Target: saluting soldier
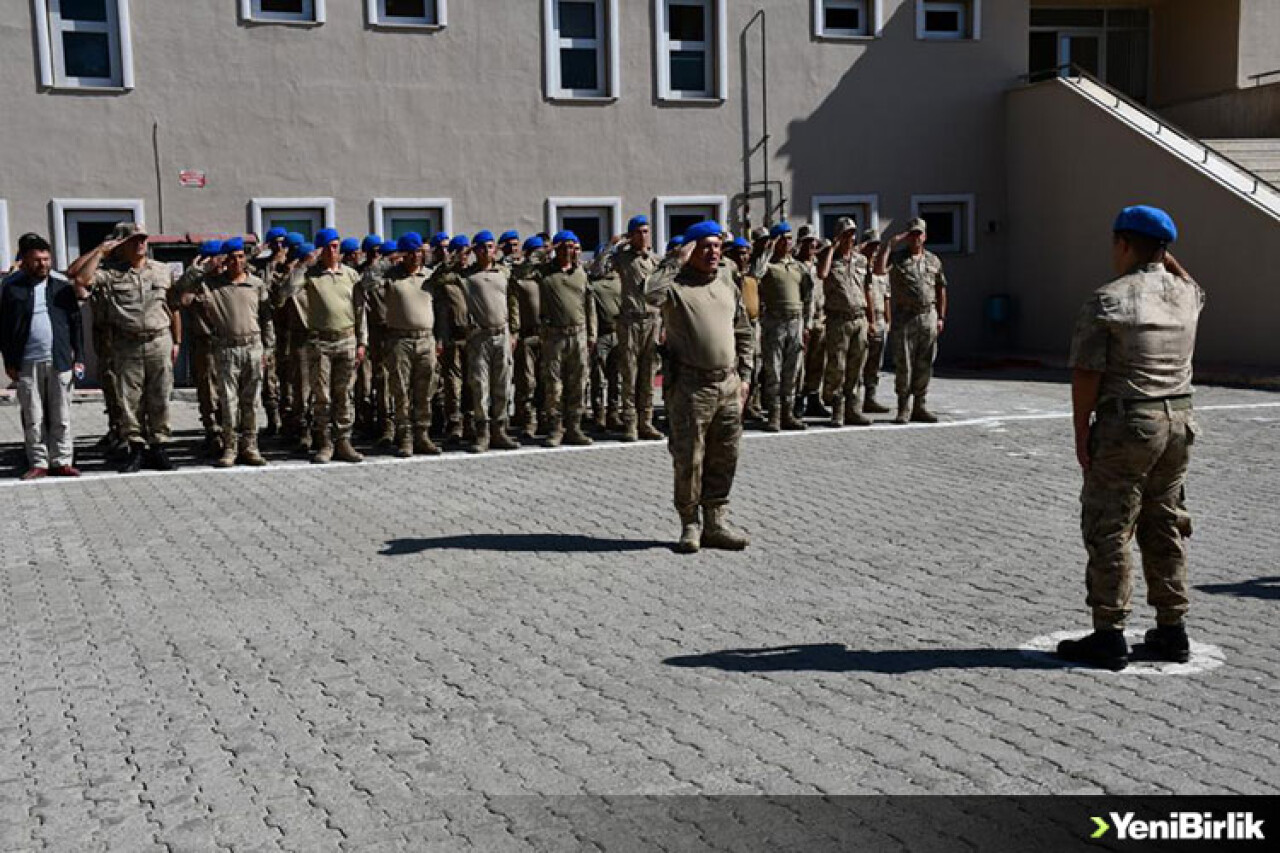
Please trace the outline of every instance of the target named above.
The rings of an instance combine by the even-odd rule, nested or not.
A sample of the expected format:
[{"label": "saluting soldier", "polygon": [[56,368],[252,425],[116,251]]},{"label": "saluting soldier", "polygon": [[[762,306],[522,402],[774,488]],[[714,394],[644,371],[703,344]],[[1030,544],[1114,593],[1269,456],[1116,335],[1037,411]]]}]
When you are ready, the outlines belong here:
[{"label": "saluting soldier", "polygon": [[[186,327],[194,383],[196,388],[198,409],[205,436],[203,455],[207,457],[218,457],[223,450],[222,419],[219,412],[219,375],[213,343],[213,332],[206,318],[199,313],[191,312],[187,315],[191,321]],[[209,239],[200,245],[196,259],[187,267],[175,286],[176,292],[180,294],[195,288],[205,277],[220,274],[223,264],[222,252],[223,241]]]},{"label": "saluting soldier", "polygon": [[273,310],[266,282],[247,271],[244,241],[237,236],[221,243],[221,256],[224,262],[218,268],[188,282],[181,295],[182,304],[190,307],[209,327],[217,370],[223,446],[217,467],[231,467],[238,461],[255,467],[267,464],[258,449],[256,406],[260,389],[265,351],[274,346]]},{"label": "saluting soldier", "polygon": [[887,275],[877,275],[874,271],[874,259],[882,242],[878,230],[868,228],[863,234],[863,242],[858,251],[867,259],[868,292],[871,301],[868,314],[869,324],[867,359],[863,375],[864,393],[863,412],[869,414],[882,414],[890,412],[889,408],[879,403],[876,397],[887,337],[891,324],[891,312],[889,296],[889,280]]},{"label": "saluting soldier", "polygon": [[316,263],[300,263],[291,275],[287,296],[297,296],[305,306],[309,334],[308,355],[312,386],[312,419],[315,436],[315,448],[311,462],[324,465],[333,459],[351,463],[363,462],[363,456],[355,450],[350,441],[354,419],[351,394],[356,366],[366,357],[367,331],[364,305],[358,295],[359,273],[340,262],[340,236],[336,230],[327,227],[317,233],[319,251]]},{"label": "saluting soldier", "polygon": [[1147,205],[1122,210],[1113,226],[1112,267],[1118,278],[1095,291],[1085,303],[1078,318],[1071,348],[1073,420],[1077,458],[1085,476],[1081,502],[1083,536],[1088,554],[1086,604],[1091,608],[1094,632],[1081,639],[1061,642],[1057,653],[1068,660],[1118,670],[1127,666],[1129,651],[1123,631],[1131,611],[1131,545],[1136,533],[1150,604],[1156,609],[1156,627],[1145,633],[1145,647],[1163,661],[1187,662],[1191,654],[1184,620],[1188,609],[1186,540],[1191,534],[1190,518],[1183,503],[1190,450],[1198,434],[1192,406],[1192,364],[1199,315],[1204,305],[1204,292],[1168,250],[1179,234],[1167,212]]},{"label": "saluting soldier", "polygon": [[[284,330],[276,329],[276,344],[265,351],[264,355],[261,397],[267,420],[264,435],[271,437],[278,433],[281,425],[281,416],[287,405],[286,396],[288,392],[287,383],[283,380],[284,366],[280,357],[282,346],[287,348],[287,341],[283,345],[280,338],[284,336]],[[285,240],[288,235],[284,228],[272,227],[264,236],[260,250],[249,262],[249,270],[266,284],[270,296],[274,296],[273,289],[275,272],[286,258]]]},{"label": "saluting soldier", "polygon": [[858,226],[852,218],[843,217],[838,220],[835,243],[823,250],[819,257],[817,275],[825,295],[826,325],[825,336],[826,356],[823,396],[830,405],[830,426],[850,425],[867,426],[872,422],[863,414],[859,391],[867,354],[868,329],[867,310],[871,298],[868,289],[868,261],[856,248]]},{"label": "saluting soldier", "polygon": [[794,413],[794,403],[813,306],[813,278],[807,269],[791,255],[792,231],[790,223],[780,222],[771,229],[770,238],[752,264],[751,273],[759,282],[762,318],[762,396],[767,415],[766,431],[777,432],[781,429],[803,430],[807,427]]},{"label": "saluting soldier", "polygon": [[597,329],[596,344],[592,352],[591,383],[591,399],[593,423],[598,431],[621,432],[623,428],[621,417],[621,353],[618,347],[617,324],[622,308],[622,283],[611,254],[606,250],[598,252],[589,270],[590,285]]},{"label": "saluting soldier", "polygon": [[750,544],[747,536],[727,522],[727,507],[737,465],[742,428],[742,408],[749,390],[751,343],[750,326],[730,269],[721,265],[721,225],[706,221],[690,228],[679,254],[665,260],[647,283],[646,300],[661,311],[669,357],[664,393],[671,431],[668,447],[673,458],[675,505],[683,526],[676,551],[692,554],[701,547],[740,550]]},{"label": "saluting soldier", "polygon": [[437,378],[437,361],[435,295],[429,272],[422,264],[423,240],[417,232],[408,232],[397,241],[397,262],[385,271],[386,344],[395,409],[397,455],[403,458],[418,454],[437,455],[442,451],[430,438],[433,399]]},{"label": "saluting soldier", "polygon": [[140,223],[122,222],[115,226],[106,241],[73,262],[67,276],[76,283],[78,297],[86,298],[92,289],[104,291],[105,311],[111,325],[113,363],[117,368],[123,402],[122,433],[129,446],[129,455],[120,472],[136,473],[143,464],[144,451],[149,449],[153,465],[161,471],[175,467],[165,451],[170,438],[169,401],[173,385],[173,368],[181,343],[181,317],[176,308],[172,274],[167,265],[147,258],[148,232]]},{"label": "saluting soldier", "polygon": [[[538,423],[542,399],[539,376],[541,341],[539,333],[540,301],[540,290],[535,271],[546,260],[543,239],[534,235],[524,242],[523,256],[508,265],[512,272],[509,293],[509,314],[517,318],[520,331],[514,354],[513,372],[515,425],[523,438],[532,440],[546,425]],[[503,262],[514,255],[504,255]]]},{"label": "saluting soldier", "polygon": [[461,275],[466,263],[471,241],[464,235],[458,235],[450,240],[447,234],[439,233],[433,237],[435,267],[432,274],[433,287],[437,294],[437,308],[443,344],[443,359],[439,369],[443,388],[443,405],[446,424],[445,441],[475,440],[473,415],[469,405],[471,396],[466,381],[467,369],[466,344],[471,328],[464,282]]},{"label": "saluting soldier", "polygon": [[651,249],[650,225],[647,216],[639,215],[629,221],[625,240],[614,244],[612,249],[613,263],[621,278],[623,301],[616,328],[621,361],[623,441],[660,440],[665,436],[653,425],[653,400],[654,384],[658,368],[659,314],[645,302],[645,287],[647,279],[656,269],[660,259]]},{"label": "saluting soldier", "polygon": [[797,390],[796,415],[827,418],[831,414],[822,403],[822,388],[825,377],[827,352],[826,337],[827,330],[824,289],[820,278],[816,275],[818,253],[829,245],[826,240],[820,239],[812,226],[806,225],[799,228],[795,257],[806,269],[812,280],[812,299],[811,318],[805,342]]},{"label": "saluting soldier", "polygon": [[910,221],[906,232],[896,235],[879,249],[874,268],[875,275],[889,275],[894,323],[890,340],[895,362],[895,387],[899,408],[894,423],[905,424],[909,422],[936,423],[938,419],[927,407],[927,395],[937,351],[938,340],[944,329],[948,308],[947,282],[940,259],[925,248],[927,227],[923,218]]},{"label": "saluting soldier", "polygon": [[590,351],[595,345],[596,319],[587,273],[580,264],[580,242],[575,232],[564,230],[553,236],[554,256],[535,270],[540,292],[540,318],[541,362],[548,433],[546,444],[552,448],[563,443],[579,446],[592,444],[592,440],[581,429]]},{"label": "saluting soldier", "polygon": [[295,271],[311,261],[315,252],[314,245],[304,240],[300,233],[289,233],[286,243],[290,246],[284,261],[272,269],[272,280],[268,282],[275,311],[275,325],[278,343],[282,338],[286,341],[283,358],[285,380],[284,385],[288,390],[288,403],[284,425],[285,435],[295,441],[295,452],[304,456],[310,455],[312,448],[310,419],[312,388],[309,352],[309,334],[307,307],[302,294],[289,292],[289,284]]},{"label": "saluting soldier", "polygon": [[480,453],[492,448],[505,450],[519,447],[506,432],[512,357],[519,320],[510,315],[508,301],[509,270],[496,262],[496,242],[491,231],[485,230],[476,234],[472,241],[474,262],[461,273],[466,299],[466,308],[472,327],[466,345],[468,380],[473,398],[475,439],[469,448],[470,452]]}]

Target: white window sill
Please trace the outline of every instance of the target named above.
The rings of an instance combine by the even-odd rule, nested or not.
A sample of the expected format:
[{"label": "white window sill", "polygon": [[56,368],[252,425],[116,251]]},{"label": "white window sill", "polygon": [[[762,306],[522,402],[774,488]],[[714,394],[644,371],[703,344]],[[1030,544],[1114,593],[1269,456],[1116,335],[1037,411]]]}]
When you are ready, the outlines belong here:
[{"label": "white window sill", "polygon": [[324,25],[324,21],[260,18],[251,17],[242,19],[242,23],[247,25],[262,26],[280,26],[300,28],[316,28]]},{"label": "white window sill", "polygon": [[874,34],[870,35],[843,34],[833,33],[819,33],[814,35],[815,39],[820,41],[841,42],[872,42],[877,40],[880,36]]},{"label": "white window sill", "polygon": [[428,23],[394,22],[377,21],[368,24],[368,28],[377,31],[390,31],[435,32],[447,29],[447,25],[443,24]]},{"label": "white window sill", "polygon": [[669,94],[659,96],[659,102],[664,104],[675,105],[710,106],[718,106],[726,103],[726,98],[719,96],[674,96]]},{"label": "white window sill", "polygon": [[84,86],[59,83],[50,86],[44,87],[43,91],[47,93],[78,94],[122,94],[131,92],[135,88],[117,85],[101,86]]},{"label": "white window sill", "polygon": [[973,43],[981,42],[979,38],[969,37],[939,36],[926,35],[917,36],[916,41],[956,44]]},{"label": "white window sill", "polygon": [[620,98],[616,95],[576,95],[564,93],[548,95],[546,100],[552,103],[559,104],[609,104],[617,102]]}]

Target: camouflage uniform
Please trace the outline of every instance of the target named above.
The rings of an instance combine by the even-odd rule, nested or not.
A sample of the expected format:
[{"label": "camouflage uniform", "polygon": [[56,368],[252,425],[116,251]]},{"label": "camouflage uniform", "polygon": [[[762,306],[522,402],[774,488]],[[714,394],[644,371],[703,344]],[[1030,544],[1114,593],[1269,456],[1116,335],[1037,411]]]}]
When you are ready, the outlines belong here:
[{"label": "camouflage uniform", "polygon": [[758,280],[762,319],[762,398],[769,420],[769,429],[776,430],[782,425],[802,429],[804,424],[794,417],[793,406],[803,358],[804,333],[812,316],[813,304],[813,278],[804,264],[788,256],[775,262],[763,254],[752,266],[751,273]]},{"label": "camouflage uniform", "polygon": [[864,369],[863,378],[865,389],[864,411],[882,411],[883,407],[876,402],[876,393],[883,361],[888,323],[885,305],[889,290],[888,275],[877,276],[868,267],[867,276],[871,300],[867,358]]},{"label": "camouflage uniform", "polygon": [[834,259],[829,273],[823,283],[827,311],[826,346],[827,353],[823,391],[824,400],[832,406],[831,423],[835,425],[846,424],[866,425],[870,422],[863,416],[859,389],[866,360],[868,335],[866,286],[868,270],[867,258],[852,249],[847,257]]},{"label": "camouflage uniform", "polygon": [[539,429],[537,414],[542,403],[538,369],[540,358],[541,342],[538,328],[540,307],[538,281],[531,275],[543,258],[539,252],[536,256],[511,264],[512,278],[509,293],[509,314],[518,319],[520,333],[515,352],[513,367],[515,424],[526,437],[532,438]]},{"label": "camouflage uniform", "polygon": [[[222,419],[219,409],[220,400],[219,389],[220,384],[218,367],[213,342],[213,333],[206,318],[200,312],[192,311],[185,315],[192,321],[183,324],[187,334],[193,377],[197,393],[198,410],[206,439],[206,452],[219,453],[222,448]],[[205,271],[193,264],[187,268],[175,286],[178,293],[197,290],[205,277]]]},{"label": "camouflage uniform", "polygon": [[565,270],[553,259],[538,267],[535,273],[539,284],[540,306],[541,363],[549,446],[560,444],[562,437],[571,444],[591,444],[581,431],[590,349],[596,337],[596,316],[586,272],[578,263]]},{"label": "camouflage uniform", "polygon": [[510,270],[499,263],[482,270],[475,264],[461,274],[465,291],[467,312],[473,326],[466,343],[466,359],[467,381],[471,390],[476,438],[471,448],[472,452],[481,452],[492,447],[506,450],[514,447],[506,431],[511,379],[512,357],[511,335],[519,332],[519,318],[510,316],[508,301]]},{"label": "camouflage uniform", "polygon": [[892,298],[893,327],[889,338],[895,364],[895,390],[898,398],[899,420],[905,421],[908,407],[919,413],[925,410],[928,390],[937,349],[938,335],[937,288],[945,288],[947,284],[941,260],[927,249],[917,256],[905,248],[894,252],[889,259],[888,269]]},{"label": "camouflage uniform", "polygon": [[1103,286],[1086,301],[1076,325],[1070,359],[1072,368],[1104,373],[1089,438],[1090,463],[1082,492],[1082,531],[1088,555],[1086,604],[1092,609],[1095,630],[1122,629],[1131,609],[1130,547],[1136,533],[1148,590],[1148,602],[1156,608],[1158,626],[1181,626],[1188,606],[1185,538],[1191,533],[1184,502],[1189,450],[1198,433],[1192,410],[1192,358],[1198,319],[1205,297],[1197,283],[1176,276],[1154,263]]},{"label": "camouflage uniform", "polygon": [[443,343],[443,358],[439,366],[447,439],[458,439],[473,431],[472,413],[467,405],[470,401],[470,393],[464,380],[466,375],[466,343],[471,330],[471,323],[467,307],[465,286],[460,275],[461,269],[457,262],[449,260],[437,265],[431,276],[432,286],[437,296],[436,315],[439,320],[440,337]]},{"label": "camouflage uniform", "polygon": [[614,269],[595,278],[590,284],[596,319],[597,336],[595,348],[592,353],[591,382],[591,401],[594,421],[597,428],[615,431],[622,429],[620,413],[621,399],[621,354],[617,344],[616,322],[621,310],[622,300],[621,278]]},{"label": "camouflage uniform", "polygon": [[116,366],[112,343],[113,338],[106,290],[93,290],[89,299],[92,321],[92,344],[96,355],[98,379],[103,395],[108,424],[107,443],[108,447],[124,442],[123,427],[124,418],[118,371]]},{"label": "camouflage uniform", "polygon": [[612,262],[620,277],[622,285],[622,306],[617,320],[616,331],[620,356],[622,391],[622,417],[625,440],[635,440],[642,432],[644,438],[659,439],[663,436],[652,425],[654,384],[659,365],[657,346],[660,331],[658,313],[645,304],[645,283],[657,267],[660,258],[650,250],[637,251],[625,243],[613,250]]},{"label": "camouflage uniform", "polygon": [[395,409],[396,441],[399,456],[411,456],[414,452],[436,454],[439,450],[429,437],[432,419],[432,399],[435,394],[438,370],[435,331],[436,326],[435,295],[429,271],[421,267],[412,273],[402,263],[386,270],[384,278],[384,301],[386,316],[386,347]]},{"label": "camouflage uniform", "polygon": [[[282,408],[284,404],[282,391],[281,370],[278,354],[281,345],[279,339],[273,335],[275,344],[264,349],[261,384],[261,397],[268,424],[266,435],[273,435],[279,426]],[[269,299],[274,307],[274,284],[276,263],[273,255],[268,254],[254,258],[250,265],[252,273],[262,280],[267,290]],[[275,318],[273,309],[273,332],[282,332],[274,329]]]},{"label": "camouflage uniform", "polygon": [[[812,400],[820,396],[826,378],[828,351],[827,341],[828,325],[824,290],[816,278],[816,263],[812,261],[801,262],[813,281],[811,316],[797,391],[803,396]],[[811,410],[808,414],[816,414]]]},{"label": "camouflage uniform", "polygon": [[380,441],[389,442],[394,438],[396,429],[392,416],[393,409],[390,374],[394,368],[387,339],[384,274],[391,264],[383,258],[365,265],[361,270],[360,296],[364,303],[369,335],[368,356],[357,369],[353,392],[357,411],[357,418],[363,428],[377,435]]},{"label": "camouflage uniform", "polygon": [[283,360],[286,383],[289,390],[289,403],[285,425],[285,433],[297,439],[299,451],[309,452],[311,448],[312,375],[309,354],[310,330],[306,303],[301,294],[290,291],[290,282],[299,262],[292,268],[281,268],[275,274],[273,304],[276,309],[275,318],[278,343],[282,338],[285,343]]}]

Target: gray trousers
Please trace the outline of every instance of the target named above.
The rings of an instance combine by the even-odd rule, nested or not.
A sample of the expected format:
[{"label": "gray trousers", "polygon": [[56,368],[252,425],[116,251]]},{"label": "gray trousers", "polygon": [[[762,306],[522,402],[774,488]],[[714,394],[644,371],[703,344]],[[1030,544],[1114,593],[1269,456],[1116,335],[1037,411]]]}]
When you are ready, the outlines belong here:
[{"label": "gray trousers", "polygon": [[72,371],[57,372],[49,361],[34,362],[26,360],[20,368],[17,392],[24,431],[25,448],[30,466],[44,468],[65,466],[70,466],[73,461],[73,445],[70,418]]}]

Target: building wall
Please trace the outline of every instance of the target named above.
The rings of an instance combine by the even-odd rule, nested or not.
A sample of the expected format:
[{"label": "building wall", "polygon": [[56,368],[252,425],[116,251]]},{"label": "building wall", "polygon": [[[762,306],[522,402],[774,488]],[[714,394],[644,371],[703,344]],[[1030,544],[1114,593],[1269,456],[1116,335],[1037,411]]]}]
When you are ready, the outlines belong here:
[{"label": "building wall", "polygon": [[1272,83],[1241,89],[1199,100],[1185,102],[1160,109],[1161,115],[1188,132],[1202,139],[1280,138],[1280,77],[1276,77]]},{"label": "building wall", "polygon": [[[10,83],[0,93],[0,149],[5,159],[0,196],[9,202],[11,233],[50,230],[49,200],[58,197],[142,198],[151,228],[173,233],[248,229],[251,197],[334,197],[339,229],[360,235],[369,229],[371,200],[378,197],[451,197],[456,231],[516,226],[524,233],[543,228],[548,196],[620,196],[624,216],[652,209],[657,195],[728,195],[740,204],[744,180],[763,178],[764,155],[743,156],[763,132],[759,21],[747,26],[757,4],[768,11],[770,176],[784,181],[789,218],[806,221],[814,194],[879,193],[881,215],[900,224],[909,216],[911,194],[973,193],[979,230],[976,255],[948,259],[958,299],[946,349],[953,353],[979,346],[980,294],[1001,286],[1005,264],[1001,94],[1026,67],[1027,0],[982,0],[982,38],[968,43],[923,42],[915,39],[915,0],[883,0],[883,37],[851,43],[814,39],[810,0],[729,1],[728,99],[718,106],[670,106],[656,103],[652,2],[621,0],[621,98],[607,105],[551,105],[543,99],[541,3],[488,0],[450,3],[448,27],[440,32],[389,32],[366,27],[363,2],[329,2],[328,23],[315,27],[241,24],[234,3],[131,0],[136,89],[122,94],[39,93],[30,3],[0,26],[0,71]],[[203,170],[210,183],[202,190],[178,188],[181,169]]]},{"label": "building wall", "polygon": [[1070,90],[1065,82],[1051,81],[1008,93],[1009,215],[1019,226],[1011,232],[1011,286],[1019,319],[1017,345],[1024,351],[1042,354],[1050,360],[1065,361],[1077,312],[1087,294],[1114,277],[1110,269],[1110,227],[1118,210],[1128,204],[1151,203],[1169,210],[1182,232],[1174,252],[1207,291],[1207,306],[1201,320],[1197,360],[1201,366],[1280,368],[1280,321],[1276,320],[1280,277],[1280,223]]},{"label": "building wall", "polygon": [[[1204,97],[1235,89],[1238,81],[1241,43],[1241,0],[1166,0],[1155,8],[1153,15],[1153,43],[1154,65],[1152,104],[1163,105]],[[1270,17],[1280,19],[1274,8]]]},{"label": "building wall", "polygon": [[[1251,86],[1255,83],[1248,78],[1252,75],[1280,70],[1280,5],[1273,0],[1241,0],[1239,77],[1238,86]],[[1273,83],[1280,80],[1280,76],[1273,76],[1264,81]]]}]

